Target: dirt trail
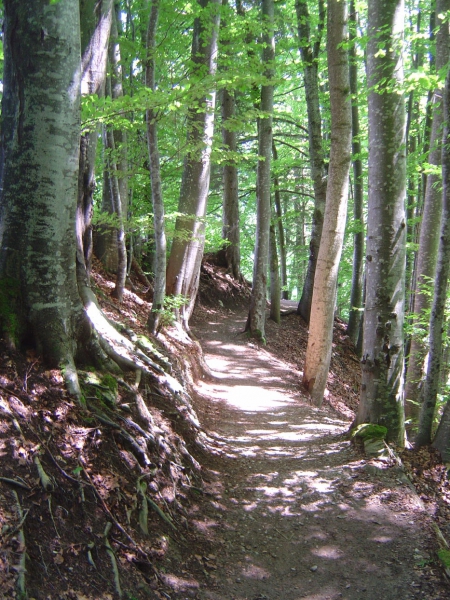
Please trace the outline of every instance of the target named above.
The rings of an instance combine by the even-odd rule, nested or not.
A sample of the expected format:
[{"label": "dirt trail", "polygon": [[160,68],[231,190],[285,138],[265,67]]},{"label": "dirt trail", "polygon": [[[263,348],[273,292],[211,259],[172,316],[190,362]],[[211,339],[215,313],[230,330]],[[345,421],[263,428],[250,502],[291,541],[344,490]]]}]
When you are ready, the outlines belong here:
[{"label": "dirt trail", "polygon": [[209,574],[209,584],[195,596],[207,600],[295,600],[299,599],[404,600],[415,598],[438,599],[448,598],[432,559],[433,537],[429,521],[399,468],[363,460],[343,435],[350,424],[336,417],[329,409],[315,409],[299,391],[297,372],[238,334],[243,330],[245,314],[224,316],[223,311],[194,322],[193,330],[200,340],[213,375],[212,380],[199,382],[198,413],[209,436],[212,454],[207,514],[197,520],[197,527],[206,533],[217,551],[203,559]]}]

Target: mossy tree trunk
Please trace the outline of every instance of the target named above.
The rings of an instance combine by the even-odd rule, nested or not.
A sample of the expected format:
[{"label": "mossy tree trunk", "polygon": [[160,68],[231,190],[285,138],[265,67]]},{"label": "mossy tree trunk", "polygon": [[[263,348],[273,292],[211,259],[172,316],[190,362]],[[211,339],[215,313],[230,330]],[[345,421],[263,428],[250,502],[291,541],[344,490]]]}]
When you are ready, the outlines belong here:
[{"label": "mossy tree trunk", "polygon": [[67,372],[74,372],[74,357],[77,351],[77,343],[89,332],[78,292],[75,264],[76,249],[75,218],[78,178],[80,127],[80,39],[79,4],[77,0],[66,0],[53,5],[8,0],[4,3],[5,17],[4,46],[5,54],[4,94],[2,104],[3,123],[2,130],[5,158],[2,183],[0,239],[0,274],[2,297],[7,289],[9,304],[2,303],[1,327],[11,343],[20,344],[27,337],[36,345],[48,364],[63,366]]}]

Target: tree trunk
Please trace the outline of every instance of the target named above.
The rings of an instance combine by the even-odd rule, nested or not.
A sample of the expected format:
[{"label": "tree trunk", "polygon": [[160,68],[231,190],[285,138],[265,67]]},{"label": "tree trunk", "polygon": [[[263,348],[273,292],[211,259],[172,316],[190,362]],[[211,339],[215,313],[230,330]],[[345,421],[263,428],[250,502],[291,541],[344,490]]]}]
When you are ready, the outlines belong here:
[{"label": "tree trunk", "polygon": [[[236,160],[237,150],[237,135],[234,129],[234,122],[236,109],[235,92],[224,87],[221,92],[222,140],[225,151],[229,154],[223,168],[223,218],[222,237],[225,241],[224,251],[228,270],[238,281],[242,278],[240,267],[240,223],[238,189],[238,172]],[[224,56],[230,59],[230,54],[233,50],[228,39],[224,36],[222,43],[222,48]],[[226,31],[226,23],[222,22],[221,29]],[[224,5],[228,5],[228,0],[223,0]]]},{"label": "tree trunk", "polygon": [[312,224],[309,259],[301,298],[296,312],[309,324],[315,273],[321,239],[326,199],[326,188],[327,184],[322,137],[318,76],[318,61],[322,34],[325,18],[324,0],[319,0],[319,10],[321,18],[314,45],[310,42],[310,19],[306,0],[297,0],[296,5],[300,50],[302,61],[308,119],[309,151],[310,155],[311,175],[314,187],[314,211],[312,219]]},{"label": "tree trunk", "polygon": [[78,389],[74,360],[77,344],[84,332],[83,308],[78,295],[74,258],[76,254],[75,215],[78,182],[80,118],[80,29],[78,0],[68,0],[51,5],[6,0],[4,29],[5,63],[2,133],[5,151],[1,204],[3,209],[0,231],[1,252],[0,271],[1,327],[11,342],[20,343],[26,337],[33,342],[48,364],[65,367],[66,380],[73,383],[72,392]]},{"label": "tree trunk", "polygon": [[[413,325],[413,333],[411,341],[405,390],[406,404],[405,408],[406,416],[417,421],[420,408],[418,404],[424,377],[424,364],[427,347],[425,339],[428,327],[427,316],[433,299],[429,293],[430,280],[434,280],[436,268],[439,238],[435,233],[440,229],[442,206],[442,193],[440,187],[440,177],[433,174],[428,174],[427,181],[416,264],[416,278],[413,310],[414,314]],[[428,158],[428,163],[437,167],[441,165],[441,151],[443,116],[443,106],[441,100],[442,90],[438,88],[434,91],[430,143],[430,152]],[[449,25],[446,19],[444,23],[442,18],[450,8],[450,0],[437,0],[436,7],[436,18],[440,25],[436,38],[436,70],[438,71],[447,64],[449,57]]]},{"label": "tree trunk", "polygon": [[[431,313],[429,335],[429,356],[423,394],[423,400],[420,413],[418,434],[416,440],[416,447],[431,443],[432,428],[437,396],[440,384],[440,375],[442,359],[442,341],[445,319],[444,311],[447,298],[447,287],[450,269],[450,132],[448,119],[450,118],[450,77],[448,73],[444,94],[444,111],[443,118],[445,125],[442,146],[443,191],[442,218],[440,230],[438,256],[434,293]],[[450,456],[450,442],[447,413],[437,431],[433,445],[440,450],[444,458]]]},{"label": "tree trunk", "polygon": [[270,239],[269,243],[270,249],[269,253],[270,275],[270,319],[279,324],[281,320],[280,308],[281,292],[279,270],[279,266],[275,228],[272,223],[270,226]]},{"label": "tree trunk", "polygon": [[235,117],[235,100],[234,93],[224,88],[222,91],[222,98],[221,102],[222,110],[222,140],[226,150],[230,153],[230,158],[228,158],[223,168],[223,222],[222,237],[227,242],[224,248],[227,265],[228,269],[237,280],[241,279],[240,266],[240,232],[239,209],[238,186],[238,173],[235,156],[237,152],[237,138],[236,133],[232,128],[227,121],[232,122]]},{"label": "tree trunk", "polygon": [[104,137],[105,141],[106,161],[106,167],[110,189],[110,197],[112,201],[112,211],[115,215],[117,220],[117,224],[114,228],[114,233],[117,240],[117,258],[116,285],[111,295],[117,299],[121,304],[123,297],[123,291],[125,287],[127,268],[127,258],[124,227],[123,223],[122,202],[121,192],[115,159],[117,153],[115,143],[114,133],[110,128],[106,128]]},{"label": "tree trunk", "polygon": [[267,280],[269,253],[269,236],[271,216],[271,205],[270,201],[271,183],[272,127],[273,101],[273,86],[271,81],[273,77],[274,45],[274,7],[273,0],[262,0],[262,15],[265,22],[263,61],[267,83],[261,86],[261,97],[260,110],[264,113],[264,117],[259,117],[258,138],[257,196],[257,219],[252,291],[246,329],[254,337],[265,342],[265,317]]},{"label": "tree trunk", "polygon": [[[183,326],[188,330],[188,322],[193,310],[198,289],[201,262],[204,246],[204,221],[210,177],[210,158],[214,124],[215,90],[205,96],[189,109],[187,128],[187,139],[189,148],[184,164],[178,209],[181,216],[177,218],[174,237],[167,268],[167,294],[176,295],[182,294],[188,298],[188,304],[182,307],[180,316]],[[192,49],[192,79],[206,72],[210,75],[214,75],[216,68],[220,0],[199,0],[198,4],[203,10],[203,16],[195,19]]]},{"label": "tree trunk", "polygon": [[369,132],[369,175],[368,224],[363,356],[362,361],[362,392],[356,423],[373,423],[387,426],[388,440],[404,445],[403,370],[404,366],[403,343],[405,255],[406,237],[405,206],[405,182],[406,178],[404,138],[405,133],[404,100],[401,92],[403,73],[401,53],[404,11],[403,0],[397,0],[387,3],[382,0],[369,0],[368,11],[368,46]]},{"label": "tree trunk", "polygon": [[347,334],[356,347],[362,314],[361,308],[362,304],[364,240],[363,189],[363,172],[361,156],[358,97],[358,66],[356,54],[356,32],[357,20],[355,10],[354,0],[351,0],[349,20],[350,24],[349,30],[350,35],[349,60],[350,86],[352,97],[352,127],[353,179],[353,217],[358,230],[353,237],[354,242],[352,278],[349,318],[347,329]]},{"label": "tree trunk", "polygon": [[[112,21],[112,0],[81,0],[80,5],[81,35],[81,91],[82,95],[93,94],[103,97],[105,84],[108,53],[108,45]],[[81,135],[80,146],[80,156],[76,220],[77,242],[77,252],[79,276],[85,279],[89,278],[91,267],[93,246],[92,233],[93,194],[95,187],[95,162],[98,134],[95,130]]]},{"label": "tree trunk", "polygon": [[[289,300],[289,295],[287,273],[286,244],[283,223],[283,218],[281,204],[281,200],[279,188],[279,180],[277,176],[274,176],[274,200],[278,235],[281,272],[281,285],[282,289],[281,294],[282,299]],[[272,154],[274,162],[278,160],[277,148],[272,140]]]},{"label": "tree trunk", "polygon": [[330,159],[324,224],[315,275],[310,324],[303,379],[304,386],[308,389],[315,404],[321,406],[323,399],[331,357],[335,303],[336,299],[337,279],[345,229],[347,209],[349,174],[351,159],[352,116],[347,49],[343,47],[347,37],[347,5],[343,0],[328,0],[327,38],[327,52],[331,115],[331,140]]},{"label": "tree trunk", "polygon": [[[147,325],[152,333],[157,333],[160,319],[160,311],[164,305],[166,282],[166,240],[164,220],[164,207],[161,182],[160,164],[158,146],[157,123],[157,116],[153,109],[148,109],[146,113],[148,150],[149,157],[153,212],[155,246],[154,273],[155,271],[153,302]],[[145,77],[146,87],[155,91],[155,65],[156,35],[159,7],[159,0],[152,0],[151,10],[148,25],[146,46],[147,50],[147,59]]]}]

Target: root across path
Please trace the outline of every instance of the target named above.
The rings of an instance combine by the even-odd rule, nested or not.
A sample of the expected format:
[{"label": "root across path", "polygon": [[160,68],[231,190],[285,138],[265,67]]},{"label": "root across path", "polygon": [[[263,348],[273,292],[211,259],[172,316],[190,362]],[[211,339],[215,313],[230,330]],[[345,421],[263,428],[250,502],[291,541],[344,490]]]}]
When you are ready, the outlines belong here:
[{"label": "root across path", "polygon": [[442,599],[450,597],[435,560],[436,545],[431,522],[401,466],[365,458],[349,441],[347,434],[350,424],[329,407],[315,409],[301,390],[299,373],[242,334],[246,316],[224,311],[205,311],[194,320],[193,331],[201,343],[211,375],[197,384],[197,410],[208,438],[207,502],[195,526],[205,534],[213,551],[202,557],[209,582],[198,590],[196,597],[206,600],[339,600],[375,600]]}]

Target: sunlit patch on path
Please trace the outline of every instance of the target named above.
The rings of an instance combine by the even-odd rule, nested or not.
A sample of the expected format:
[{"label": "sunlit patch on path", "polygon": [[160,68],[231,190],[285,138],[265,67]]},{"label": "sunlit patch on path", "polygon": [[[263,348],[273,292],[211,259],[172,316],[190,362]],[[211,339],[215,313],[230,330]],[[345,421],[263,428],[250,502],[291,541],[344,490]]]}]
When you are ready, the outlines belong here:
[{"label": "sunlit patch on path", "polygon": [[220,319],[214,314],[211,321],[193,329],[201,341],[213,378],[199,382],[197,390],[202,404],[201,419],[208,436],[210,452],[215,457],[209,490],[212,495],[209,515],[196,525],[220,547],[216,570],[210,578],[210,585],[199,591],[199,597],[208,600],[256,600],[338,599],[401,600],[424,597],[422,583],[415,587],[410,585],[417,577],[418,558],[427,556],[423,536],[416,524],[423,516],[400,471],[368,464],[358,456],[345,435],[350,424],[330,411],[313,408],[299,386],[299,374],[248,340],[242,333],[244,321],[236,322],[235,315]]}]

